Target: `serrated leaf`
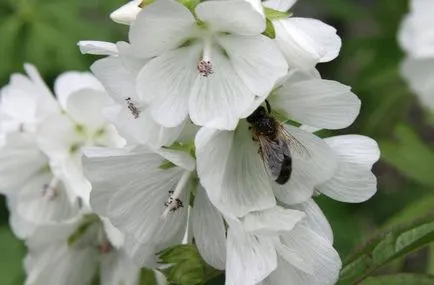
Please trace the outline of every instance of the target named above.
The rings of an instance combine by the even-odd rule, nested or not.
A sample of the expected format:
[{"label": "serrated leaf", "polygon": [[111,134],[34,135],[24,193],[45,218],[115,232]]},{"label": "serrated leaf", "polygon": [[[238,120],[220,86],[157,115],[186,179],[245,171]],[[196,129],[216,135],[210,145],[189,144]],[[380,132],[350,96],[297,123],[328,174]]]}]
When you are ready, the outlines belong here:
[{"label": "serrated leaf", "polygon": [[366,279],[368,275],[390,262],[407,254],[415,250],[425,246],[434,241],[434,214],[431,214],[426,217],[410,224],[395,228],[379,235],[373,238],[369,241],[360,249],[345,260],[341,274],[339,284],[356,284]]},{"label": "serrated leaf", "polygon": [[394,132],[397,142],[387,140],[380,141],[380,147],[384,160],[396,168],[405,175],[425,185],[434,186],[434,177],[433,173],[434,165],[434,150],[430,149],[413,131],[410,127],[403,125],[399,125]]},{"label": "serrated leaf", "polygon": [[263,35],[264,35],[272,39],[274,39],[276,35],[275,34],[274,26],[273,26],[272,22],[268,19],[266,19],[266,28],[264,32],[263,31]]},{"label": "serrated leaf", "polygon": [[386,276],[381,276],[371,277],[359,284],[363,285],[430,285],[434,284],[434,276],[418,274],[401,273],[403,274],[388,275]]}]

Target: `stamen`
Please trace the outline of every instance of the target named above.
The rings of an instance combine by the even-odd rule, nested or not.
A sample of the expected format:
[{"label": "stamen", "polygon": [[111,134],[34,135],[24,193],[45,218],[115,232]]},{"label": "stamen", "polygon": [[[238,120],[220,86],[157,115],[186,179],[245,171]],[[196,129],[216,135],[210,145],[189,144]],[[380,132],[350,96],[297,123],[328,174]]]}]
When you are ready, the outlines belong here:
[{"label": "stamen", "polygon": [[190,171],[185,171],[178,183],[174,191],[169,191],[169,197],[167,201],[163,204],[167,207],[163,214],[163,218],[166,218],[169,213],[173,213],[177,211],[179,208],[183,208],[184,207],[183,202],[178,198],[181,196],[182,192],[185,188],[185,187],[189,180],[191,173]]},{"label": "stamen", "polygon": [[43,197],[44,197],[51,201],[55,199],[58,195],[57,190],[58,183],[61,181],[58,178],[54,177],[53,177],[49,184],[44,184],[43,187]]},{"label": "stamen", "polygon": [[140,111],[133,102],[131,98],[132,97],[129,97],[125,99],[127,103],[128,108],[131,113],[135,119],[139,118],[140,112]]},{"label": "stamen", "polygon": [[208,60],[203,60],[202,58],[201,62],[200,60],[197,66],[197,69],[200,75],[204,77],[208,77],[209,75],[214,73],[213,71],[211,62]]},{"label": "stamen", "polygon": [[200,75],[204,77],[208,77],[210,75],[214,73],[211,58],[212,44],[212,40],[209,38],[205,38],[204,41],[202,58],[201,59],[198,63],[197,65],[197,69]]}]

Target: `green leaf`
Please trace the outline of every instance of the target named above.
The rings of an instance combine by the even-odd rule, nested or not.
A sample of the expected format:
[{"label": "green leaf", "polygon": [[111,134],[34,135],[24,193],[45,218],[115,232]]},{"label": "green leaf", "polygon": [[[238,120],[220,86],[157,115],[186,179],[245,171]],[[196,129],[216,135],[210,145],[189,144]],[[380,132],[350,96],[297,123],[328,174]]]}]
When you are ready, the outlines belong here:
[{"label": "green leaf", "polygon": [[384,160],[385,160],[396,168],[403,174],[425,185],[434,186],[434,177],[433,173],[434,165],[434,150],[430,149],[427,145],[423,143],[410,127],[403,125],[399,125],[394,132],[397,141],[384,140],[380,142],[380,147]]},{"label": "green leaf", "polygon": [[284,12],[276,10],[270,8],[264,7],[264,12],[267,19],[271,21],[274,20],[285,19],[291,16],[291,13],[287,12]]},{"label": "green leaf", "polygon": [[275,34],[274,26],[273,26],[272,22],[268,19],[266,19],[266,28],[264,32],[263,31],[263,35],[264,35],[272,39],[274,39],[276,35]]},{"label": "green leaf", "polygon": [[146,268],[142,268],[140,274],[140,278],[139,285],[156,285],[158,284],[156,279],[155,272],[151,269]]},{"label": "green leaf", "polygon": [[359,284],[363,285],[430,285],[434,284],[434,276],[418,274],[402,273],[403,274],[389,275],[383,276],[371,277]]},{"label": "green leaf", "polygon": [[206,281],[220,274],[220,272],[208,266],[202,259],[195,246],[191,244],[187,244],[185,245],[179,245],[168,248],[159,253],[159,262],[164,264],[171,265],[170,267],[162,271],[165,275],[168,281],[180,285],[193,285],[202,284]]},{"label": "green leaf", "polygon": [[431,214],[426,217],[410,224],[395,228],[379,235],[373,238],[369,241],[359,250],[345,260],[343,267],[339,284],[356,284],[364,280],[372,273],[384,265],[415,250],[425,246],[434,241],[434,214]]},{"label": "green leaf", "polygon": [[22,278],[24,274],[23,269],[24,251],[24,247],[20,241],[15,238],[11,232],[7,227],[4,226],[0,228],[0,284],[4,285],[8,285],[23,284]]}]

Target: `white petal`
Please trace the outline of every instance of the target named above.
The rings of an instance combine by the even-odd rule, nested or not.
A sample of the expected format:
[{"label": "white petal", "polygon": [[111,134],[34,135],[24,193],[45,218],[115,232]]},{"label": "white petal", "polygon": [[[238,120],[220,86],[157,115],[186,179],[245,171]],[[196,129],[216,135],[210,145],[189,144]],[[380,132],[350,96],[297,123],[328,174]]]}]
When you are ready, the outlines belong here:
[{"label": "white petal", "polygon": [[298,1],[296,0],[268,0],[263,2],[264,6],[269,8],[283,12],[287,12],[288,10],[292,8],[292,6]]},{"label": "white petal", "polygon": [[275,205],[275,200],[271,188],[271,182],[264,166],[263,162],[257,152],[259,147],[252,140],[246,122],[239,126],[235,132],[213,130],[213,129],[202,128],[198,133],[195,140],[198,173],[202,184],[206,190],[210,199],[216,207],[226,215],[233,215],[240,217],[252,211],[258,211],[270,208]]},{"label": "white petal", "polygon": [[131,25],[129,34],[129,38],[132,45],[137,54],[144,58],[148,58],[160,55],[167,51],[177,48],[187,40],[195,23],[195,19],[189,10],[181,4],[175,1],[165,0],[160,1],[156,1],[148,5],[138,14],[136,19]]},{"label": "white petal", "polygon": [[256,236],[245,232],[238,228],[230,227],[228,231],[226,270],[226,285],[237,285],[241,284],[246,285],[254,285],[260,282],[276,268],[277,264],[277,258],[275,249],[272,240],[267,237]]},{"label": "white petal", "polygon": [[[339,256],[329,241],[311,230],[301,225],[297,225],[294,230],[284,234],[281,237],[282,242],[289,248],[294,250],[307,261],[313,264],[314,273],[313,274],[315,281],[310,283],[300,283],[303,284],[335,284],[338,278],[341,267],[341,261]],[[299,272],[299,276],[304,274]]]},{"label": "white petal", "polygon": [[433,77],[434,63],[434,59],[422,59],[406,58],[403,62],[401,66],[401,75],[405,78],[411,89],[417,95],[419,100],[426,108],[434,109],[434,96],[431,95],[434,91],[434,82]]},{"label": "white petal", "polygon": [[132,262],[132,261],[123,250],[119,250],[103,255],[101,259],[100,270],[100,285],[133,285],[138,284],[140,273],[140,268]]},{"label": "white petal", "polygon": [[195,243],[203,259],[211,266],[219,270],[225,270],[226,252],[226,233],[224,221],[222,216],[214,206],[210,202],[204,189],[199,185],[197,189],[191,219]]},{"label": "white petal", "polygon": [[11,133],[6,136],[6,143],[0,150],[0,182],[1,180],[0,192],[4,194],[9,194],[16,190],[30,179],[34,175],[39,171],[48,165],[47,159],[37,147],[35,138],[33,135],[20,133]]},{"label": "white petal", "polygon": [[340,129],[349,126],[356,118],[359,113],[361,103],[357,96],[351,92],[351,88],[338,82],[334,81],[318,79],[311,79],[295,82],[291,82],[285,83],[282,87],[277,90],[271,100],[272,106],[276,106],[283,114],[304,124],[315,127],[329,129]]},{"label": "white petal", "polygon": [[241,35],[257,35],[261,33],[265,30],[265,20],[262,14],[254,9],[252,5],[246,1],[232,1],[222,0],[220,1],[209,1],[200,3],[195,10],[199,19],[209,25],[209,28],[215,31],[231,33]]},{"label": "white petal", "polygon": [[88,89],[81,89],[71,94],[68,98],[66,102],[66,110],[68,115],[73,119],[75,123],[81,125],[84,129],[84,131],[90,134],[94,132],[99,131],[106,125],[107,121],[102,115],[102,108],[107,106],[113,103],[113,102],[107,93],[99,91]]},{"label": "white petal", "polygon": [[166,127],[174,127],[182,123],[188,115],[188,102],[192,86],[194,81],[198,75],[196,66],[200,51],[200,46],[189,46],[167,53],[152,60],[146,65],[142,69],[137,78],[137,89],[139,97],[150,105],[152,116],[157,122]]},{"label": "white petal", "polygon": [[[283,77],[287,73],[288,67],[281,52],[272,40],[262,35],[247,37],[241,37],[233,35],[227,35],[218,37],[219,42],[229,57],[232,65],[238,75],[254,95],[259,96],[267,96],[270,92],[279,78]],[[261,56],[256,55],[261,54]]]},{"label": "white petal", "polygon": [[337,155],[338,159],[338,169],[332,178],[325,183],[317,186],[316,189],[328,196],[339,201],[357,203],[366,201],[376,193],[377,187],[377,180],[375,176],[371,171],[372,166],[380,157],[380,151],[377,143],[372,139],[368,137],[357,135],[346,135],[324,139]]},{"label": "white petal", "polygon": [[155,244],[142,244],[137,241],[133,236],[127,235],[125,239],[124,249],[129,257],[131,258],[135,265],[142,267],[154,268],[158,267],[157,258],[157,253],[158,251]]},{"label": "white petal", "polygon": [[89,72],[80,72],[70,71],[61,74],[56,80],[54,86],[56,97],[60,104],[65,111],[66,107],[66,103],[69,96],[73,93],[78,91],[82,89],[92,89],[100,91],[103,91],[104,89],[100,82]]},{"label": "white petal", "polygon": [[292,208],[305,212],[305,217],[300,224],[305,226],[328,240],[333,244],[333,232],[331,227],[327,219],[322,211],[312,198],[306,202],[301,204],[295,205],[290,208]]},{"label": "white petal", "polygon": [[300,211],[289,209],[285,209],[281,207],[277,206],[270,209],[250,213],[243,217],[242,222],[243,225],[246,230],[257,234],[262,233],[274,233],[280,231],[289,231],[299,222],[305,217],[304,213]]},{"label": "white petal", "polygon": [[169,148],[163,148],[158,151],[158,155],[159,154],[167,160],[184,169],[189,171],[193,171],[195,168],[195,161],[193,157],[189,153],[182,151],[173,150]]},{"label": "white petal", "polygon": [[285,125],[286,130],[306,149],[301,151],[296,148],[291,149],[292,161],[292,172],[289,180],[284,186],[273,182],[273,189],[277,198],[288,205],[300,203],[306,201],[312,196],[315,186],[325,182],[330,179],[337,169],[337,159],[333,151],[323,140],[312,134],[301,130],[295,127],[289,125]]},{"label": "white petal", "polygon": [[235,128],[241,115],[247,110],[254,100],[255,96],[237,74],[230,60],[219,52],[215,51],[212,54],[212,60],[214,73],[207,77],[197,76],[189,102],[189,107],[191,120],[197,125],[220,129],[226,129],[231,130]]},{"label": "white petal", "polygon": [[118,50],[116,46],[116,44],[110,42],[96,41],[79,41],[78,44],[80,50],[83,54],[104,55],[116,55],[118,54]]},{"label": "white petal", "polygon": [[110,96],[120,104],[126,104],[126,98],[131,98],[136,99],[135,77],[129,71],[125,69],[120,58],[112,57],[107,57],[97,61],[92,64],[91,69],[97,78],[104,86]]},{"label": "white petal", "polygon": [[51,190],[46,188],[49,187],[52,175],[48,174],[46,175],[40,175],[35,177],[27,183],[21,190],[17,203],[17,212],[26,220],[37,225],[52,222],[61,222],[69,219],[78,214],[78,204],[71,202],[62,182],[58,182],[57,186],[52,186],[55,192],[52,197],[43,192]]},{"label": "white petal", "polygon": [[274,28],[276,33],[276,41],[284,55],[290,67],[302,69],[310,69],[320,62],[327,62],[336,58],[339,53],[341,46],[341,40],[336,33],[336,29],[318,20],[312,19],[291,17],[287,19],[273,21]]},{"label": "white petal", "polygon": [[142,8],[138,6],[144,1],[141,0],[134,0],[130,1],[126,4],[122,6],[110,14],[110,18],[115,22],[122,24],[129,25],[136,19],[137,15],[142,9]]}]

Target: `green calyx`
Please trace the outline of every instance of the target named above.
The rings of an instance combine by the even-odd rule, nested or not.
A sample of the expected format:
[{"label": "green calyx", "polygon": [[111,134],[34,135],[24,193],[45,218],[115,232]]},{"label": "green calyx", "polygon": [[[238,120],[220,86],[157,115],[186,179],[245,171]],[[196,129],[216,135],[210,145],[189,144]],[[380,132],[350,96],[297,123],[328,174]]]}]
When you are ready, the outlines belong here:
[{"label": "green calyx", "polygon": [[68,246],[71,247],[75,245],[91,227],[95,225],[100,222],[100,220],[96,214],[86,214],[82,219],[80,223],[73,233],[68,237],[67,242]]},{"label": "green calyx", "polygon": [[191,11],[194,15],[195,14],[194,11],[196,7],[200,2],[200,0],[177,0],[177,2],[181,4]]},{"label": "green calyx", "polygon": [[284,12],[276,10],[270,8],[264,7],[264,11],[265,15],[266,18],[271,21],[275,20],[286,19],[292,15],[293,14],[288,11],[289,12]]},{"label": "green calyx", "polygon": [[166,249],[158,253],[159,257],[159,263],[170,265],[171,266],[161,271],[165,275],[169,282],[180,285],[194,285],[203,284],[208,280],[220,274],[220,272],[210,267],[204,262],[195,246],[191,244],[187,244],[183,245],[177,245]]}]

